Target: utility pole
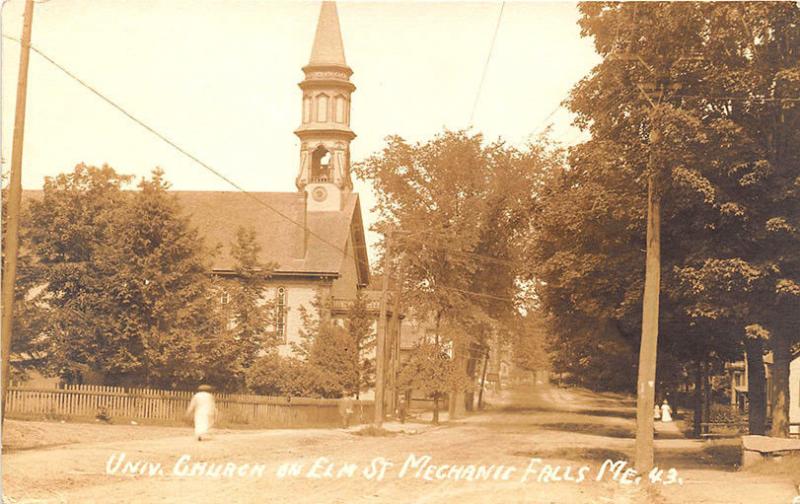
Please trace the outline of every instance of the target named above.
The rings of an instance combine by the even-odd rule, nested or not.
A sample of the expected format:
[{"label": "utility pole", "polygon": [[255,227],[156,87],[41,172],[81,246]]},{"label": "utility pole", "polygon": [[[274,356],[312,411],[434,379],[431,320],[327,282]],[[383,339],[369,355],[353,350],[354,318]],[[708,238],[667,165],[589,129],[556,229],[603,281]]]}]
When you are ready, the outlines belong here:
[{"label": "utility pole", "polygon": [[401,332],[401,321],[400,317],[402,289],[404,280],[404,261],[405,257],[401,254],[395,283],[394,298],[394,302],[392,310],[394,326],[393,335],[393,360],[390,364],[390,372],[392,376],[392,399],[393,409],[396,408],[399,400],[399,395],[398,378],[400,366]]},{"label": "utility pole", "polygon": [[658,173],[658,159],[654,152],[656,146],[660,140],[660,128],[657,114],[658,106],[666,91],[675,89],[679,86],[668,84],[666,79],[656,78],[655,82],[639,88],[651,106],[650,117],[648,176],[647,223],[646,230],[646,266],[643,299],[643,312],[637,384],[637,425],[635,451],[635,466],[640,473],[649,471],[654,466],[654,427],[655,385],[656,377],[661,260],[660,247],[661,208],[661,192]]},{"label": "utility pole", "polygon": [[654,435],[654,420],[653,413],[655,398],[655,377],[656,373],[660,283],[660,201],[657,184],[652,147],[658,140],[658,133],[651,121],[651,129],[649,137],[651,151],[650,156],[648,182],[648,198],[646,244],[646,266],[643,302],[643,313],[637,385],[637,426],[635,460],[636,468],[641,472],[649,471],[653,467],[654,457],[653,441]]},{"label": "utility pole", "polygon": [[11,171],[9,184],[7,209],[8,215],[3,246],[5,253],[5,262],[3,266],[2,301],[2,382],[2,420],[4,420],[6,400],[10,381],[10,359],[14,306],[15,285],[19,242],[19,220],[21,201],[21,178],[28,72],[33,12],[33,0],[26,0],[24,12],[16,102],[15,121],[12,150]]},{"label": "utility pole", "polygon": [[391,258],[393,234],[391,229],[386,236],[386,250],[384,258],[384,269],[383,273],[378,326],[376,352],[376,381],[374,405],[374,425],[381,428],[384,417],[385,381],[386,376],[385,365],[387,330],[387,299],[389,279],[391,272]]}]

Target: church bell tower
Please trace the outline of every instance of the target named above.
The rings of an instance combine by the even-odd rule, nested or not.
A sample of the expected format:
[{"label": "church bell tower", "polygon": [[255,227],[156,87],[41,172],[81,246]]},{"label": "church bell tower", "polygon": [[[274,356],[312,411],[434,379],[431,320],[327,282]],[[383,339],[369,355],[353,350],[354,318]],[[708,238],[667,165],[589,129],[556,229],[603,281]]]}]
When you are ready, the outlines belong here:
[{"label": "church bell tower", "polygon": [[320,12],[309,64],[302,68],[306,78],[298,85],[303,90],[302,105],[302,124],[295,132],[301,141],[300,166],[296,184],[299,190],[307,193],[309,211],[341,211],[344,196],[352,190],[352,182],[350,176],[350,143],[356,136],[350,128],[350,113],[351,95],[356,89],[349,79],[353,72],[346,64],[337,11],[335,2],[323,1]]}]

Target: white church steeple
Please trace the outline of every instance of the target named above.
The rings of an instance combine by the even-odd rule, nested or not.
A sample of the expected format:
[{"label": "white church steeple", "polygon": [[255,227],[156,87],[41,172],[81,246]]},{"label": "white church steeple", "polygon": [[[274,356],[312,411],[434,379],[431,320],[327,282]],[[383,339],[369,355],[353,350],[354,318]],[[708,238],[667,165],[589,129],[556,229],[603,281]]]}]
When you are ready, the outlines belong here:
[{"label": "white church steeple", "polygon": [[303,90],[301,126],[295,131],[301,142],[301,155],[299,172],[296,181],[297,188],[308,193],[308,211],[337,211],[341,209],[344,194],[353,190],[350,175],[350,143],[356,136],[350,128],[350,112],[351,94],[356,89],[349,79],[353,72],[346,64],[337,11],[335,2],[323,1],[309,64],[302,68],[306,78],[298,85]]}]

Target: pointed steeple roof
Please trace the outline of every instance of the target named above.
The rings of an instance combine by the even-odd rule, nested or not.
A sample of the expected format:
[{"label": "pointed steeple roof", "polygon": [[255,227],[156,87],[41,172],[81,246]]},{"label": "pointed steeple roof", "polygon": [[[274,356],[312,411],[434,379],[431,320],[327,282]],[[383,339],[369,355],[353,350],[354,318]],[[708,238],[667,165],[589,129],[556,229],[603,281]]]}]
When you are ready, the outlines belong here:
[{"label": "pointed steeple roof", "polygon": [[334,65],[346,67],[344,51],[337,10],[335,2],[331,1],[323,1],[320,11],[316,33],[309,63],[309,66],[326,65]]}]

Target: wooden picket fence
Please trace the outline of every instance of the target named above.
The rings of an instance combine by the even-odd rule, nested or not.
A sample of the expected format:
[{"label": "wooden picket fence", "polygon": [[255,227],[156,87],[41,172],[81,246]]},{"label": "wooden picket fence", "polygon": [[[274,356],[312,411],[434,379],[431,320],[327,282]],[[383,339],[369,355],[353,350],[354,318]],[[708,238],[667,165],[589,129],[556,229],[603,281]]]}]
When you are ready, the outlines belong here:
[{"label": "wooden picket fence", "polygon": [[[194,392],[92,385],[66,385],[61,388],[37,388],[9,387],[6,414],[11,418],[29,418],[93,420],[102,412],[114,423],[135,421],[139,423],[164,424],[187,424],[186,410]],[[273,397],[254,395],[228,394],[214,394],[219,413],[218,425],[222,427],[285,428],[306,427],[329,427],[342,425],[342,400],[331,399]],[[373,414],[373,403],[369,401],[352,401],[353,412],[349,421],[350,425],[369,422]]]}]

